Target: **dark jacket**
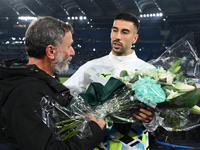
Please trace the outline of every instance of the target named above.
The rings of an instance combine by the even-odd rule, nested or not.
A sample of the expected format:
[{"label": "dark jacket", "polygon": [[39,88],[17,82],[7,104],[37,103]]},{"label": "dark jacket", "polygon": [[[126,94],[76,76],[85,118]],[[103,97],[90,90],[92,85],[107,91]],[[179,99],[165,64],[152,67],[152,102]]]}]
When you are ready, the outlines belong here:
[{"label": "dark jacket", "polygon": [[78,139],[76,136],[66,140],[62,141],[57,140],[45,123],[44,124],[39,115],[41,111],[40,101],[43,96],[48,96],[57,101],[60,105],[66,106],[70,101],[72,97],[71,96],[68,89],[64,86],[56,79],[50,76],[36,66],[34,65],[21,65],[7,66],[5,65],[0,67],[0,100],[3,105],[2,113],[6,136],[9,143],[9,149],[12,150],[87,150],[92,149],[96,146],[102,141],[103,137],[102,131],[98,125],[94,122],[89,122],[90,127],[92,132],[92,136],[82,140]]}]

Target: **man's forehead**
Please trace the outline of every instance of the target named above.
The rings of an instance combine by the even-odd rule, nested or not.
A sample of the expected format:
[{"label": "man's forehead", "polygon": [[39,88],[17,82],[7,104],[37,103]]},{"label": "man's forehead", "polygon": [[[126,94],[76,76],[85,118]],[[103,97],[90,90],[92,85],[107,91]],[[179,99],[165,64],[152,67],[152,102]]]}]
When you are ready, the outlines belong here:
[{"label": "man's forehead", "polygon": [[122,20],[115,20],[113,23],[113,27],[116,28],[120,29],[121,30],[125,29],[128,30],[132,30],[134,26],[133,23],[134,22]]},{"label": "man's forehead", "polygon": [[73,37],[71,32],[66,32],[63,40],[67,43],[72,43],[73,41]]}]

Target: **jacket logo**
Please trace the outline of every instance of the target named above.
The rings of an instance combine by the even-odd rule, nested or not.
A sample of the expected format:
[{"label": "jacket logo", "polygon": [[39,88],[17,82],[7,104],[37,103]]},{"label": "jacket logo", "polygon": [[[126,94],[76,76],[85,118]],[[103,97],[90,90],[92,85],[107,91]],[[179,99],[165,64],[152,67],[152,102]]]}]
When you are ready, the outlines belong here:
[{"label": "jacket logo", "polygon": [[102,73],[101,75],[104,77],[105,77],[109,75],[112,75],[110,74],[106,74]]},{"label": "jacket logo", "polygon": [[107,71],[105,72],[106,71],[100,73],[100,78],[105,79],[103,80],[108,80],[112,75],[112,73]]}]

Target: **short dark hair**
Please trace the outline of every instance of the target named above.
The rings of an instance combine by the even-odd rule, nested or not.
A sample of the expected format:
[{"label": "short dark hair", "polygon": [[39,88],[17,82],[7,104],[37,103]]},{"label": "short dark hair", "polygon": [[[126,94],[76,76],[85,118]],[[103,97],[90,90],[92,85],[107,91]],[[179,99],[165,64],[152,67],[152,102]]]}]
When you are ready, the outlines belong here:
[{"label": "short dark hair", "polygon": [[128,13],[124,12],[125,13],[121,13],[115,16],[114,20],[123,20],[133,22],[133,23],[137,30],[139,30],[140,23],[139,22],[139,21],[135,15],[133,14]]},{"label": "short dark hair", "polygon": [[52,45],[56,47],[58,47],[61,43],[62,42],[66,32],[70,32],[73,33],[73,27],[70,25],[62,21],[52,17],[48,16],[43,16],[45,17],[39,17],[34,21],[30,24],[26,32],[25,37],[25,44],[27,53],[29,57],[41,58],[42,57],[46,55],[46,51],[45,50],[48,45]]}]

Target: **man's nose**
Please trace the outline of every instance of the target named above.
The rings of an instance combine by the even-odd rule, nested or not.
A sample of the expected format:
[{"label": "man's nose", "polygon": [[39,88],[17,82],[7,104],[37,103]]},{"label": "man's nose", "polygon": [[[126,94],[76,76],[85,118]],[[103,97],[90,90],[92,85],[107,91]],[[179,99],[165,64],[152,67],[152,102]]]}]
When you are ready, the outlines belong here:
[{"label": "man's nose", "polygon": [[116,34],[116,39],[121,39],[121,34],[122,33],[118,32]]},{"label": "man's nose", "polygon": [[70,54],[70,56],[74,56],[75,54],[75,49],[74,51],[73,47],[71,47]]}]

